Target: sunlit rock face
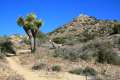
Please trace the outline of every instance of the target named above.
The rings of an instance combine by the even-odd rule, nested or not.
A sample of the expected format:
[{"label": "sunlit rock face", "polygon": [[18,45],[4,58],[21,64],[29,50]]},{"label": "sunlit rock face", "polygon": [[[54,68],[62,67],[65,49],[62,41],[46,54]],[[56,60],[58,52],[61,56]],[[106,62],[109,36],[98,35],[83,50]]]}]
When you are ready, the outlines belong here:
[{"label": "sunlit rock face", "polygon": [[9,40],[11,40],[9,41],[18,46],[19,45],[24,44],[22,38],[21,38],[17,36],[12,35],[12,37],[11,35]]},{"label": "sunlit rock face", "polygon": [[25,49],[28,47],[25,43],[22,37],[23,36],[17,36],[13,35],[11,36],[10,36],[9,40],[13,45],[15,48],[22,49],[22,48]]},{"label": "sunlit rock face", "polygon": [[[21,49],[23,53],[24,51],[23,50],[30,50],[30,46],[29,45],[25,43],[24,39],[25,37],[24,36],[13,35],[6,37],[2,37],[0,40],[0,52],[8,54],[11,53],[17,54],[16,53],[21,51]],[[25,52],[26,52],[27,51],[25,51]],[[30,52],[31,51],[29,51],[29,52]]]}]

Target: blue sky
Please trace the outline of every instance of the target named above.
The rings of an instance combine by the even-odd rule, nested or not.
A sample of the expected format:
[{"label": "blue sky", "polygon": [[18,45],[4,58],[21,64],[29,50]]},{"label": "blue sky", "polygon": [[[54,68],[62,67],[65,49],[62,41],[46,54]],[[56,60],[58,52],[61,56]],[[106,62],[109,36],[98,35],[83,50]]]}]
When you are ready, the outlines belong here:
[{"label": "blue sky", "polygon": [[24,30],[17,25],[16,23],[16,19],[20,16],[24,16],[29,13],[33,12],[37,14],[39,16],[37,17],[41,19],[44,21],[44,25],[42,26],[40,30],[43,32],[49,32],[62,25],[69,22],[75,17],[77,17],[80,13],[84,13],[93,16],[95,16],[100,19],[116,19],[120,20],[120,0],[0,0],[0,35],[5,35],[16,34],[24,34]]}]

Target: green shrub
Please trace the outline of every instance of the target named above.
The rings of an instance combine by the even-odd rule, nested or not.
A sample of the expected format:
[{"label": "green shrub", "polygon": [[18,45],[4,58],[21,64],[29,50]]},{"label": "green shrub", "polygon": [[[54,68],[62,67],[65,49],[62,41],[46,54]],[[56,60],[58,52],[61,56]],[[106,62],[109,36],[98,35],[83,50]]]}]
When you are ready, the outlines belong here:
[{"label": "green shrub", "polygon": [[115,60],[116,57],[117,59],[117,57],[116,53],[114,53],[110,50],[108,51],[104,49],[99,49],[97,56],[97,61],[101,63],[105,63],[114,64]]},{"label": "green shrub", "polygon": [[87,42],[87,41],[95,39],[96,35],[97,36],[99,35],[95,32],[91,30],[93,29],[87,29],[85,30],[81,33],[78,35],[76,36],[78,36],[78,40],[81,42]]},{"label": "green shrub", "polygon": [[65,42],[65,38],[63,37],[57,37],[53,39],[53,43],[54,42],[58,44],[64,44]]},{"label": "green shrub", "polygon": [[78,51],[73,48],[58,48],[60,49],[56,49],[53,55],[55,57],[61,57],[65,59],[67,59],[73,61],[78,60],[76,59],[80,58],[80,54],[81,53],[77,52]]},{"label": "green shrub", "polygon": [[63,58],[68,59],[70,59],[68,60],[74,61],[78,59],[79,55],[77,55],[77,54],[73,52],[69,52],[69,54]]},{"label": "green shrub", "polygon": [[78,68],[76,69],[70,70],[69,73],[80,75],[83,74],[83,69],[82,68]]},{"label": "green shrub", "polygon": [[116,55],[113,56],[113,61],[111,61],[111,64],[118,65],[120,65],[120,56]]},{"label": "green shrub", "polygon": [[79,68],[74,69],[69,71],[70,73],[80,75],[88,75],[86,76],[91,75],[96,75],[97,73],[93,68],[87,67],[85,69]]},{"label": "green shrub", "polygon": [[97,73],[93,68],[87,67],[83,70],[83,74],[88,75],[86,76],[91,75],[96,75]]},{"label": "green shrub", "polygon": [[84,60],[93,60],[93,56],[95,58],[96,53],[95,52],[91,50],[92,51],[89,50],[87,50],[83,52],[81,56],[80,54],[80,58]]},{"label": "green shrub", "polygon": [[112,50],[112,44],[108,41],[101,41],[99,42],[94,44],[97,50],[97,56],[96,54],[97,60],[98,62],[102,63],[115,64],[115,63],[120,64],[116,62],[116,58],[120,57]]},{"label": "green shrub", "polygon": [[116,48],[118,48],[120,51],[120,35],[118,34],[119,35],[115,35],[111,36],[111,39],[113,43],[113,47]]},{"label": "green shrub", "polygon": [[61,71],[61,66],[59,65],[53,65],[52,67],[52,71],[57,71],[57,72]]}]

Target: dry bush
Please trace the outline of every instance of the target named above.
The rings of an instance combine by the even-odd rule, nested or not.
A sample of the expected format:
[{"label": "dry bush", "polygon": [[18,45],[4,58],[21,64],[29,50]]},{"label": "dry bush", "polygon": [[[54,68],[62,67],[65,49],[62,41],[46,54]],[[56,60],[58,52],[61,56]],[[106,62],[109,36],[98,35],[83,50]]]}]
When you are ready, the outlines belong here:
[{"label": "dry bush", "polygon": [[79,68],[74,69],[69,71],[70,73],[80,75],[85,75],[90,76],[91,75],[95,76],[97,73],[93,68],[87,67],[85,69]]},{"label": "dry bush", "polygon": [[39,70],[46,69],[47,68],[47,64],[43,63],[39,63],[35,64],[32,68],[32,70]]},{"label": "dry bush", "polygon": [[61,57],[65,59],[70,59],[68,60],[74,61],[78,59],[79,57],[80,59],[80,54],[81,53],[77,52],[78,51],[73,48],[59,48],[57,49],[56,49],[53,55],[55,57]]},{"label": "dry bush", "polygon": [[55,57],[61,57],[65,59],[70,59],[68,60],[74,61],[80,59],[91,61],[92,59],[92,61],[94,60],[95,62],[104,63],[119,65],[120,64],[119,60],[120,62],[120,58],[117,53],[113,51],[113,46],[111,42],[107,40],[97,39],[90,41],[86,43],[84,43],[82,47],[70,47],[70,48],[68,47],[64,48],[60,48],[56,49],[53,55]]},{"label": "dry bush", "polygon": [[98,62],[103,63],[114,64],[119,65],[120,64],[119,59],[120,61],[120,57],[112,50],[113,47],[110,41],[104,40],[94,40],[96,41],[92,41],[88,43],[84,46],[83,45],[82,52],[85,54],[81,55],[81,58],[86,60],[90,58],[88,57],[92,57],[89,59],[94,59]]},{"label": "dry bush", "polygon": [[59,65],[54,65],[51,67],[52,71],[56,71],[57,72],[61,71],[61,66]]}]

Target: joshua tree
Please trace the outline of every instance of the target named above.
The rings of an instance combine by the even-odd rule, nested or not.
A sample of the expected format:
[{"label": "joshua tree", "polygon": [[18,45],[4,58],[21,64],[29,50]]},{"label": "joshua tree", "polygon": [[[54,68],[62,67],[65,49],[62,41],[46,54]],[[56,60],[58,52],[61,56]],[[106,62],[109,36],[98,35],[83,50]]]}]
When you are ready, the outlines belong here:
[{"label": "joshua tree", "polygon": [[35,52],[36,48],[36,40],[37,34],[39,31],[40,26],[41,27],[43,22],[41,21],[43,20],[38,20],[35,14],[33,13],[28,14],[26,17],[19,17],[17,20],[17,24],[23,28],[27,35],[28,35],[31,42],[31,52]]}]

